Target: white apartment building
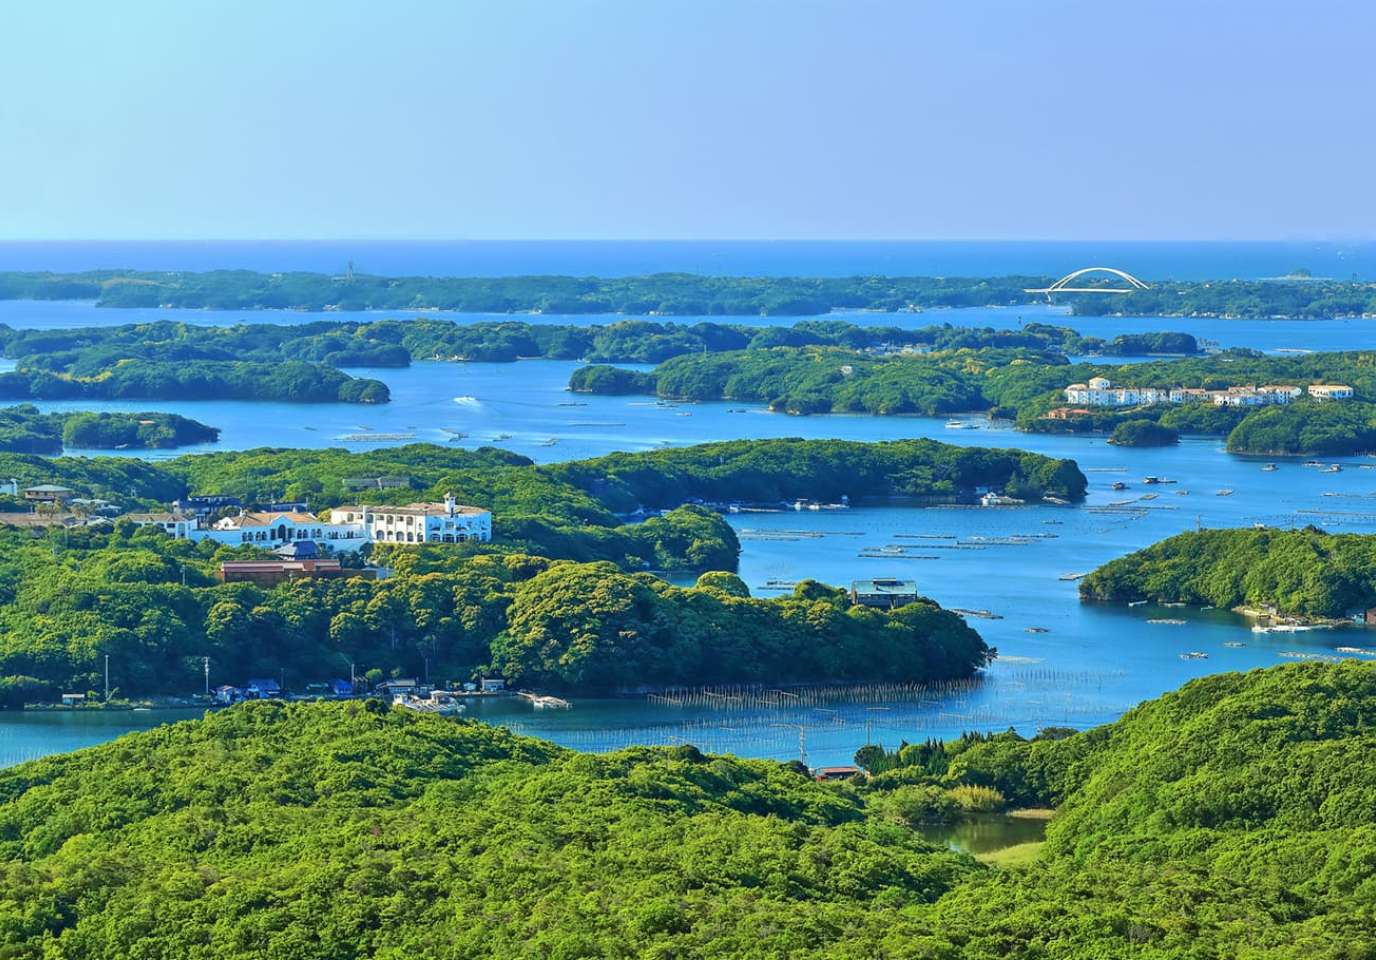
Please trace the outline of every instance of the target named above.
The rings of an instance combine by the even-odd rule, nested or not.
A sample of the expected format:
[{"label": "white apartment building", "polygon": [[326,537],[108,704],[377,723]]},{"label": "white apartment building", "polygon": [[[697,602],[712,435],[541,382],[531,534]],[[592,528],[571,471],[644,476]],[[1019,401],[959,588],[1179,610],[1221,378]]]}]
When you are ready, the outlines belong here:
[{"label": "white apartment building", "polygon": [[454,543],[474,540],[487,542],[492,536],[492,520],[490,511],[478,507],[459,505],[450,494],[443,503],[414,503],[403,506],[381,506],[357,505],[336,507],[331,510],[331,520],[360,528],[370,541],[392,543]]},{"label": "white apartment building", "polygon": [[1348,385],[1334,384],[1314,384],[1307,388],[1308,394],[1315,399],[1324,400],[1348,399],[1354,396],[1354,389]]},{"label": "white apartment building", "polygon": [[[1142,387],[1114,387],[1107,378],[1095,377],[1086,384],[1073,384],[1064,389],[1064,395],[1069,403],[1084,406],[1127,407],[1166,403],[1179,404],[1195,402],[1211,402],[1217,406],[1234,407],[1253,407],[1287,404],[1304,395],[1304,388],[1292,385],[1236,386],[1221,390],[1182,387],[1166,388]],[[1316,389],[1324,390],[1322,397],[1342,398],[1352,396],[1352,388],[1339,385],[1324,385],[1309,388],[1310,395],[1320,397]]]},{"label": "white apartment building", "polygon": [[208,539],[231,546],[253,544],[271,548],[295,541],[310,540],[337,551],[353,552],[359,549],[366,541],[363,531],[355,525],[323,521],[311,514],[302,512],[257,512],[243,511],[237,515],[223,518],[215,522],[211,528],[196,531],[191,539],[201,540]]},{"label": "white apartment building", "polygon": [[1164,388],[1146,387],[1115,387],[1108,379],[1101,377],[1093,377],[1085,384],[1073,384],[1065,388],[1064,393],[1068,403],[1089,406],[1136,406],[1170,402],[1170,391]]}]

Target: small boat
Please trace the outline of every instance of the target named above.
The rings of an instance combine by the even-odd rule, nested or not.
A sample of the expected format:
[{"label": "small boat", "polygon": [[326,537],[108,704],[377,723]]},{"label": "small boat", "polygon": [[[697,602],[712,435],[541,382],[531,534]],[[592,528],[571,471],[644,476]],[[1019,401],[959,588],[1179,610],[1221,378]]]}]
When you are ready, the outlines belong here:
[{"label": "small boat", "polygon": [[1246,644],[1240,641],[1224,641],[1223,646],[1227,648],[1242,648],[1246,646]]},{"label": "small boat", "polygon": [[1127,484],[1121,481],[1114,481],[1111,485],[1111,489],[1115,491],[1119,491],[1127,489]]},{"label": "small boat", "polygon": [[1059,576],[1058,579],[1062,581],[1073,582],[1083,578],[1088,574],[1082,573],[1067,573]]},{"label": "small boat", "polygon": [[1141,500],[1149,501],[1150,500],[1154,500],[1158,498],[1158,495],[1154,493],[1149,493],[1141,496]]},{"label": "small boat", "polygon": [[1304,462],[1303,466],[1306,467],[1316,468],[1322,465],[1320,461],[1314,460],[1308,460]]},{"label": "small boat", "polygon": [[1230,496],[1234,493],[1233,489],[1229,488],[1222,488],[1217,490],[1215,495],[1222,497]]},{"label": "small boat", "polygon": [[1321,472],[1330,473],[1342,472],[1342,465],[1334,463],[1323,468]]},{"label": "small boat", "polygon": [[1003,619],[1002,615],[996,614],[984,609],[971,609],[950,607],[949,610],[962,616],[980,618],[978,619],[999,620]]},{"label": "small boat", "polygon": [[1175,495],[1180,496],[1189,496],[1190,491],[1187,489],[1176,490]]},{"label": "small boat", "polygon": [[1183,660],[1201,660],[1208,659],[1208,654],[1201,651],[1191,651],[1179,655],[1179,658]]},{"label": "small boat", "polygon": [[1143,599],[1143,600],[1128,601],[1128,607],[1135,607],[1147,604],[1147,603],[1151,601]]},{"label": "small boat", "polygon": [[1147,620],[1147,623],[1159,625],[1185,625],[1186,621],[1182,619],[1172,618],[1153,618]]},{"label": "small boat", "polygon": [[1049,633],[1049,629],[1044,627],[1036,626],[1030,626],[1025,628],[1025,632],[1031,634],[1044,634]]},{"label": "small boat", "polygon": [[503,441],[512,439],[513,435],[509,433],[498,433],[492,437],[492,440],[497,441]]},{"label": "small boat", "polygon": [[1278,468],[1275,463],[1267,463],[1260,468],[1264,472],[1275,472]]},{"label": "small boat", "polygon": [[557,437],[550,437],[539,443],[539,446],[546,447],[550,447],[555,445],[559,442]]}]

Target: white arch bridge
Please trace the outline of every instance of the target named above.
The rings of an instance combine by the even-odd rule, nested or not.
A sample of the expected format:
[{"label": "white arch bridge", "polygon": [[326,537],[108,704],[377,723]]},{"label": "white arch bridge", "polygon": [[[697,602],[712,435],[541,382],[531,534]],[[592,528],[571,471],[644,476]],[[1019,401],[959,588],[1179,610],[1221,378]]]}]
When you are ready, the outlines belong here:
[{"label": "white arch bridge", "polygon": [[[1140,290],[1150,289],[1148,284],[1120,269],[1109,267],[1094,266],[1080,269],[1070,273],[1044,288],[1026,288],[1024,292],[1032,294],[1045,294],[1049,298],[1056,293],[1125,294]],[[1074,282],[1083,276],[1092,274],[1104,274],[1121,279],[1127,285],[1122,287],[1092,286],[1072,286]]]}]

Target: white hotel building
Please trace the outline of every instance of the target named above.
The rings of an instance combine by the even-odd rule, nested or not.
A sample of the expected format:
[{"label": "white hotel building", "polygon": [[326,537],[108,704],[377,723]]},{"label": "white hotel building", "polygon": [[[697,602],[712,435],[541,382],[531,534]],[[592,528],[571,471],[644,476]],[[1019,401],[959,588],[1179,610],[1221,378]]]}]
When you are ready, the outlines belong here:
[{"label": "white hotel building", "polygon": [[[1197,402],[1226,407],[1254,407],[1286,404],[1303,396],[1306,389],[1292,385],[1236,386],[1221,390],[1182,387],[1166,388],[1144,387],[1116,387],[1106,378],[1094,377],[1085,384],[1072,384],[1063,390],[1067,402],[1080,406],[1129,407],[1166,403],[1177,404]],[[1315,385],[1308,388],[1309,395],[1322,399],[1351,398],[1353,389],[1345,385]]]},{"label": "white hotel building", "polygon": [[442,503],[415,503],[404,506],[347,506],[333,508],[327,521],[305,512],[244,512],[218,520],[211,527],[203,527],[199,517],[189,514],[131,514],[126,517],[139,525],[157,525],[174,537],[196,541],[210,540],[230,546],[253,545],[271,549],[291,542],[310,540],[333,552],[354,552],[369,542],[406,543],[455,543],[473,540],[488,541],[492,535],[491,513],[485,509],[457,504],[451,495]]},{"label": "white hotel building", "polygon": [[377,506],[361,505],[336,507],[331,510],[331,521],[342,521],[344,525],[362,529],[370,541],[392,543],[453,543],[473,540],[488,541],[492,535],[492,520],[490,511],[481,508],[456,504],[451,494],[443,503],[414,503],[403,506]]}]

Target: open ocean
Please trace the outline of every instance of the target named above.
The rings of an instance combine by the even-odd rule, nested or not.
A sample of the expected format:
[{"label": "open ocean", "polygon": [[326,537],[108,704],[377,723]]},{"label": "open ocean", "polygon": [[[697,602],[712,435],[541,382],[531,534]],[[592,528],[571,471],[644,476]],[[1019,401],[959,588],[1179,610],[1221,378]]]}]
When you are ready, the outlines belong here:
[{"label": "open ocean", "polygon": [[1145,279],[1252,279],[1280,276],[1301,267],[1320,277],[1376,279],[1376,242],[1277,241],[1273,242],[819,241],[410,241],[332,240],[328,241],[0,241],[0,270],[46,270],[65,272],[104,268],[202,271],[218,269],[273,271],[339,272],[352,260],[356,271],[380,275],[495,276],[549,274],[605,277],[676,271],[712,275],[825,276],[877,275],[929,276],[1062,275],[1083,266],[1115,266]]}]

